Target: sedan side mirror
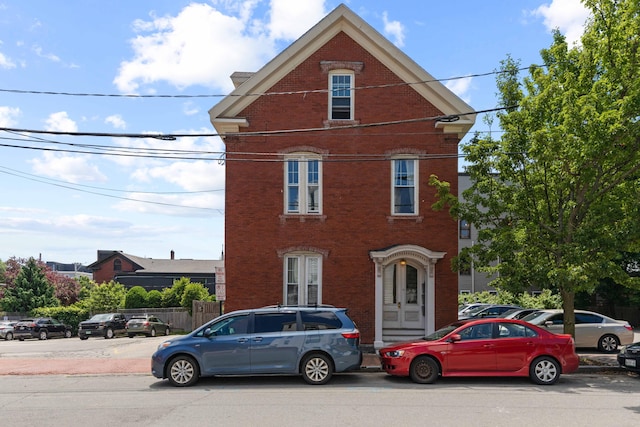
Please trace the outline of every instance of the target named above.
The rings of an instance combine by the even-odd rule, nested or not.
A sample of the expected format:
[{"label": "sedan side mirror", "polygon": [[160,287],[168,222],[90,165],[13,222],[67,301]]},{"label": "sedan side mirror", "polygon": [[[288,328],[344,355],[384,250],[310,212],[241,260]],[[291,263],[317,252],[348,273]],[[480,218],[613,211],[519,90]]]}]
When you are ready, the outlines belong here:
[{"label": "sedan side mirror", "polygon": [[455,334],[451,335],[448,341],[448,342],[453,343],[458,342],[456,341],[461,341],[461,336],[458,334]]}]

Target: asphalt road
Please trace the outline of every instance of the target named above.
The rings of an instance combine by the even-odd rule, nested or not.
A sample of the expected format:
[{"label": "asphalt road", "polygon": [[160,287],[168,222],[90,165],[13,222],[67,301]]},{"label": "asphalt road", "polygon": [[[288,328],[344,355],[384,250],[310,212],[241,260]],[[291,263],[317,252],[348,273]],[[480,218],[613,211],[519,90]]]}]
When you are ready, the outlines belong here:
[{"label": "asphalt road", "polygon": [[97,375],[0,376],[0,424],[13,427],[74,426],[225,426],[451,426],[457,427],[494,426],[637,426],[640,413],[640,378],[624,375],[601,375],[579,374],[566,375],[554,386],[536,386],[526,378],[494,378],[442,379],[434,385],[418,385],[405,378],[395,378],[377,372],[365,374],[337,374],[328,385],[310,387],[300,377],[208,378],[189,388],[176,388],[147,374]]}]

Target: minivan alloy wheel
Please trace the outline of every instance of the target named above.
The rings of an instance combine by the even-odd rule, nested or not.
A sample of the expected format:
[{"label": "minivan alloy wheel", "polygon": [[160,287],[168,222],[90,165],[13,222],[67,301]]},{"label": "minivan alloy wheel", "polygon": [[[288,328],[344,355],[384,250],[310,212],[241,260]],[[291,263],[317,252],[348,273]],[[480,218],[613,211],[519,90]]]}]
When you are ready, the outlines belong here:
[{"label": "minivan alloy wheel", "polygon": [[321,385],[327,383],[330,379],[332,375],[332,366],[328,357],[321,354],[312,354],[304,360],[302,368],[302,374],[305,381],[310,384],[315,385]]},{"label": "minivan alloy wheel", "polygon": [[168,372],[168,378],[171,384],[175,386],[181,386],[181,387],[193,385],[198,381],[199,373],[198,367],[195,361],[191,357],[185,356],[179,356],[171,362]]}]

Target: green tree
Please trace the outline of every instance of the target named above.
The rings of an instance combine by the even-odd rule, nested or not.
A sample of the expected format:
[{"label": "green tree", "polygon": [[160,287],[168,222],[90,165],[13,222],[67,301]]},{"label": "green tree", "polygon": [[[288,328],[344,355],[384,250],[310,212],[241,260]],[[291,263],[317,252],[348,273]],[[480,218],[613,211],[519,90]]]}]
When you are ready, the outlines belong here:
[{"label": "green tree", "polygon": [[106,312],[115,311],[118,309],[123,307],[126,294],[126,290],[123,284],[113,281],[100,284],[91,289],[89,296],[84,302],[84,303],[90,312]]},{"label": "green tree", "polygon": [[154,289],[154,290],[149,291],[147,295],[148,307],[154,308],[158,308],[162,307],[162,293],[159,291]]},{"label": "green tree", "polygon": [[141,286],[134,286],[128,290],[125,297],[125,308],[129,309],[136,308],[143,308],[147,307],[148,295],[147,291]]},{"label": "green tree", "polygon": [[174,281],[171,288],[164,288],[162,292],[162,307],[180,307],[184,290],[187,284],[191,283],[189,278],[183,277]]},{"label": "green tree", "polygon": [[462,194],[465,201],[459,203],[448,191],[447,185],[432,177],[441,198],[436,208],[450,202],[453,216],[466,219],[479,229],[479,240],[467,251],[475,258],[473,263],[498,276],[493,285],[507,290],[533,286],[558,290],[565,313],[564,331],[575,334],[574,300],[576,292],[593,290],[602,279],[609,278],[627,286],[638,286],[638,278],[630,275],[615,261],[619,251],[631,251],[638,247],[640,232],[640,84],[640,6],[638,0],[584,0],[592,13],[579,46],[569,47],[561,33],[555,32],[552,47],[540,51],[545,67],[531,67],[524,81],[519,78],[519,64],[510,58],[504,60],[497,82],[501,106],[506,109],[498,117],[503,133],[500,139],[477,136],[461,148],[470,165],[467,169],[473,186]]},{"label": "green tree", "polygon": [[191,316],[192,312],[192,304],[194,300],[204,301],[208,301],[210,297],[208,289],[203,285],[199,283],[190,283],[185,286],[181,302],[181,306],[187,310]]},{"label": "green tree", "polygon": [[30,258],[25,265],[21,268],[12,285],[6,289],[2,303],[4,310],[18,312],[28,312],[35,308],[42,307],[50,307],[59,305],[59,301],[54,297],[55,289],[47,280],[44,269],[40,266],[34,258]]}]

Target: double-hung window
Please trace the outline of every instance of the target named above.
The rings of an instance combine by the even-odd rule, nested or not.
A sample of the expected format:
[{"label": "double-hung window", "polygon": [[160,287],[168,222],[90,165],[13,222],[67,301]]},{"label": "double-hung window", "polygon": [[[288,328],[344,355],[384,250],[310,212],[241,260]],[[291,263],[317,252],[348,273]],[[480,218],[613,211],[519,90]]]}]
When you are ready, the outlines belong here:
[{"label": "double-hung window", "polygon": [[418,213],[416,204],[418,191],[416,178],[417,176],[417,160],[405,158],[392,160],[392,185],[393,189],[392,196],[392,212],[396,215],[414,215]]},{"label": "double-hung window", "polygon": [[329,76],[330,81],[329,100],[330,107],[329,116],[331,120],[353,120],[353,73],[336,72],[338,73],[330,73]]},{"label": "double-hung window", "polygon": [[308,305],[321,304],[321,284],[322,280],[321,267],[321,256],[316,254],[292,254],[285,256],[284,276],[284,299],[288,305]]},{"label": "double-hung window", "polygon": [[320,159],[304,155],[288,158],[285,163],[285,209],[287,214],[319,214],[321,211],[321,163]]}]

